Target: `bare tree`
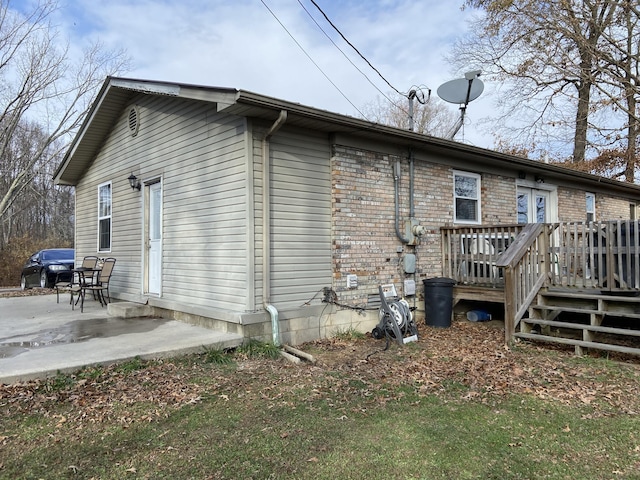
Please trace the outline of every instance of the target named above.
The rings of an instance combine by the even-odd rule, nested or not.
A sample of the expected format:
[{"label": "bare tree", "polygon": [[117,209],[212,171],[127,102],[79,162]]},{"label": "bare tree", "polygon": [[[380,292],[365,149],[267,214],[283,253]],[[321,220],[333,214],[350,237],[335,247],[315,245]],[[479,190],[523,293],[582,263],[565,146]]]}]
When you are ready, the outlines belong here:
[{"label": "bare tree", "polygon": [[[622,122],[611,122],[615,125],[620,124],[619,128],[612,128],[607,132],[606,139],[611,146],[598,155],[605,162],[617,157],[622,167],[621,176],[628,182],[634,182],[639,147],[638,143],[640,135],[640,118],[638,110],[640,91],[640,11],[636,1],[622,0],[618,8],[615,22],[611,23],[602,35],[603,41],[597,52],[601,81],[595,84],[603,102],[615,112],[620,112],[623,117]],[[626,140],[626,144],[622,140]]]},{"label": "bare tree", "polygon": [[483,10],[484,15],[473,23],[470,36],[456,45],[451,58],[460,68],[481,67],[484,76],[508,83],[499,103],[502,129],[516,135],[517,144],[563,144],[566,138],[573,138],[572,161],[584,161],[589,143],[589,130],[596,127],[588,122],[594,104],[591,97],[594,85],[599,80],[598,49],[603,34],[615,20],[620,1],[614,0],[559,0],[552,2],[536,0],[465,0],[464,5]]},{"label": "bare tree", "polygon": [[[107,75],[118,73],[126,67],[128,61],[123,51],[107,51],[99,44],[87,45],[80,60],[72,58],[67,44],[60,46],[59,33],[49,20],[58,7],[57,0],[38,0],[28,13],[21,13],[11,7],[11,0],[0,0],[0,159],[4,171],[9,172],[0,191],[0,224],[11,231],[11,223],[16,211],[12,207],[18,199],[25,195],[34,180],[54,162],[59,161],[61,152],[65,150],[71,135],[79,126],[88,110],[91,101],[97,89]],[[19,142],[30,137],[26,132],[35,126],[40,129],[39,139],[27,148],[16,148]]]},{"label": "bare tree", "polygon": [[412,115],[411,119],[408,96],[404,96],[396,93],[389,93],[384,99],[380,97],[361,108],[367,119],[379,123],[405,129],[411,129],[416,132],[439,137],[447,137],[456,123],[457,118],[455,114],[451,112],[443,102],[436,98],[425,96],[418,92],[413,100]]}]

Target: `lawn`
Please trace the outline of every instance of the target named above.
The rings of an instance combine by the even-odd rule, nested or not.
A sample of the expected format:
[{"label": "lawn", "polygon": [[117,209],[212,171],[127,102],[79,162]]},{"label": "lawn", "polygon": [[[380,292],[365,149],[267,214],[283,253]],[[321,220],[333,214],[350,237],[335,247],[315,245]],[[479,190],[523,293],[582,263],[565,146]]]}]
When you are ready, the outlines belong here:
[{"label": "lawn", "polygon": [[591,356],[575,357],[572,351],[526,344],[505,349],[501,329],[457,320],[449,330],[420,327],[420,342],[401,347],[368,337],[357,338],[344,332],[332,339],[303,345],[318,361],[297,365],[265,355],[272,349],[248,348],[226,353],[211,350],[175,359],[149,362],[137,360],[116,366],[85,369],[73,375],[61,375],[48,380],[0,387],[0,478],[166,479],[513,479],[640,478],[640,398],[638,392],[640,365],[635,358]]}]

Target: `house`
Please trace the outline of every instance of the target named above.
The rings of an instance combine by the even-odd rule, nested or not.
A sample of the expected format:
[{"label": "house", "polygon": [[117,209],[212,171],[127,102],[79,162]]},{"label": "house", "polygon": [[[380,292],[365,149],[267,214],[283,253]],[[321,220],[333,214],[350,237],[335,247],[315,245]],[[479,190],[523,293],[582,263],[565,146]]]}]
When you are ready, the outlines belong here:
[{"label": "house", "polygon": [[529,222],[557,222],[628,219],[638,211],[640,187],[547,164],[378,124],[241,90],[121,78],[107,78],[55,175],[55,183],[76,187],[75,246],[78,258],[90,255],[118,258],[111,286],[112,297],[149,306],[163,315],[267,340],[280,337],[283,342],[296,344],[347,329],[371,330],[378,320],[376,300],[379,285],[392,284],[420,312],[423,280],[453,273],[443,262],[443,228],[519,225]]}]

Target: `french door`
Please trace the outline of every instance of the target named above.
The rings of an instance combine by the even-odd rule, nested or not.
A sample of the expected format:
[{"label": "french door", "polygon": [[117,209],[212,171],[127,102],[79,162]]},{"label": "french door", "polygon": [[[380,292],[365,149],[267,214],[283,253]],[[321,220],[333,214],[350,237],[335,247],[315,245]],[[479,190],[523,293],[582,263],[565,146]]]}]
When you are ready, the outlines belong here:
[{"label": "french door", "polygon": [[552,203],[552,196],[550,191],[526,187],[518,187],[517,192],[517,220],[519,224],[528,223],[547,223],[557,221],[557,206]]}]

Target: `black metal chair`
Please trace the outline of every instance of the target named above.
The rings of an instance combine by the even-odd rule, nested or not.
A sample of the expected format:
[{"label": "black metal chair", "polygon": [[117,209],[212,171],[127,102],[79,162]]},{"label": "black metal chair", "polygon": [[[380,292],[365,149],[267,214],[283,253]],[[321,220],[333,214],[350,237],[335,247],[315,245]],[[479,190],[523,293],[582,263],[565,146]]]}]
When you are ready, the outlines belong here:
[{"label": "black metal chair", "polygon": [[[91,284],[88,283],[81,286],[80,292],[81,300],[81,311],[83,311],[83,304],[86,291],[91,291],[97,296],[102,306],[106,306],[110,301],[109,285],[113,270],[116,262],[116,258],[106,258],[103,263],[102,267],[97,276]],[[105,299],[104,292],[107,294]]]},{"label": "black metal chair", "polygon": [[[57,299],[57,303],[59,303],[59,294],[61,290],[64,292],[70,292],[72,288],[74,282],[73,273],[69,281],[61,282],[56,281],[54,288],[56,291]],[[96,256],[84,256],[81,267],[91,269],[95,269],[99,258]]]}]

